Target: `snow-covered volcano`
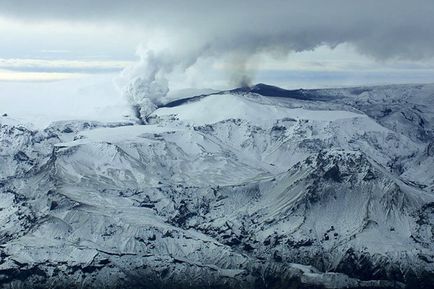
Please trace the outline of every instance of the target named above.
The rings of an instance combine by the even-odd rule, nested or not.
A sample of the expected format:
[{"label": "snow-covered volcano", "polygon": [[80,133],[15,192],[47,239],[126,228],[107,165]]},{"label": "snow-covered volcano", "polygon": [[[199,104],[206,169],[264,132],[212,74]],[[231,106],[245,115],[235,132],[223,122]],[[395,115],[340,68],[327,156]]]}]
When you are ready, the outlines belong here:
[{"label": "snow-covered volcano", "polygon": [[1,240],[0,283],[4,288],[405,288],[431,288],[434,279],[434,85],[408,85],[339,89],[290,91],[262,84],[257,86],[192,97],[165,104],[148,116],[146,124],[75,121],[56,122],[44,130],[34,130],[6,117],[0,117],[0,236]]}]

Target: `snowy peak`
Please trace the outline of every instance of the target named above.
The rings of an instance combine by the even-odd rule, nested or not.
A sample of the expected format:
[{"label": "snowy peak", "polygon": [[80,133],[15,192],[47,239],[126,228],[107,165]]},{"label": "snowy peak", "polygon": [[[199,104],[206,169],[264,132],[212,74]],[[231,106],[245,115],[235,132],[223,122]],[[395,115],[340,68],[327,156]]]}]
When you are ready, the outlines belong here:
[{"label": "snowy peak", "polygon": [[247,120],[252,123],[269,123],[281,119],[287,118],[313,120],[328,121],[345,118],[359,117],[363,115],[346,111],[310,110],[299,108],[293,108],[283,102],[279,102],[271,100],[265,97],[253,94],[242,95],[229,93],[217,94],[209,95],[198,100],[187,104],[174,107],[164,107],[159,109],[149,116],[150,118],[155,117],[174,116],[177,120],[184,121],[188,121],[197,124],[214,123],[230,119],[240,119]]},{"label": "snowy peak", "polygon": [[260,83],[249,87],[245,87],[233,89],[234,90],[229,90],[229,93],[239,94],[252,93],[262,95],[262,96],[273,97],[289,98],[303,100],[329,100],[333,98],[331,96],[325,97],[320,94],[317,94],[318,90],[306,90],[302,89],[294,90],[289,90],[285,89],[275,86]]}]

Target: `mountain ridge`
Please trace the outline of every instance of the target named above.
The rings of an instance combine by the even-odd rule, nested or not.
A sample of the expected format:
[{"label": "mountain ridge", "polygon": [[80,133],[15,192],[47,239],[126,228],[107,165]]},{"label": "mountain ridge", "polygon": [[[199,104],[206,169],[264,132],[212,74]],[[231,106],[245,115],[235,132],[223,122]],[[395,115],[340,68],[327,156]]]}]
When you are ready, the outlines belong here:
[{"label": "mountain ridge", "polygon": [[283,288],[430,288],[434,277],[433,230],[434,226],[432,166],[434,158],[429,152],[432,144],[434,86],[390,86],[357,91],[346,89],[322,90],[320,100],[282,96],[285,90],[275,97],[261,95],[275,93],[274,88],[260,86],[247,91],[241,89],[206,95],[169,106],[162,106],[148,116],[146,124],[70,121],[55,123],[43,130],[33,130],[3,117],[0,122],[0,192],[3,197],[0,203],[1,239],[0,283],[3,288],[43,288],[47,286],[83,288]]}]

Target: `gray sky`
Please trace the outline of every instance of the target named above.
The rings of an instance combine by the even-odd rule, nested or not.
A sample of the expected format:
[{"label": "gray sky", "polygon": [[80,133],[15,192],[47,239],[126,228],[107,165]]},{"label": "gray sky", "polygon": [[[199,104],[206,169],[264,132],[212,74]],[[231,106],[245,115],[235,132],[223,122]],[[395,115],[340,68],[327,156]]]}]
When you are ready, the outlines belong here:
[{"label": "gray sky", "polygon": [[[218,1],[194,0],[186,1],[90,0],[0,0],[0,80],[46,80],[73,77],[84,74],[116,73],[140,58],[149,61],[149,51],[153,51],[154,68],[170,75],[174,87],[183,84],[189,86],[230,86],[242,75],[247,74],[254,81],[265,81],[286,86],[315,87],[373,83],[412,82],[429,82],[434,75],[434,3],[430,0],[370,0],[358,1],[350,0],[256,1],[222,0]],[[133,64],[133,75],[142,73],[144,63]]]}]

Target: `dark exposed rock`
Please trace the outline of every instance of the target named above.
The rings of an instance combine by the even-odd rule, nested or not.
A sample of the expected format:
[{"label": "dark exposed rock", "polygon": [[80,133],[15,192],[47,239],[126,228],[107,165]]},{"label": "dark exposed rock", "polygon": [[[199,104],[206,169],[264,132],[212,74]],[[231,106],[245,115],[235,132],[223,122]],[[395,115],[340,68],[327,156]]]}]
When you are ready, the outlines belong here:
[{"label": "dark exposed rock", "polygon": [[18,151],[14,156],[14,160],[21,162],[24,162],[29,161],[29,156],[28,158],[27,154],[22,151]]},{"label": "dark exposed rock", "polygon": [[325,172],[324,177],[327,180],[332,180],[336,182],[341,182],[342,180],[342,176],[338,165],[334,165],[334,166],[330,168],[330,169]]},{"label": "dark exposed rock", "polygon": [[62,130],[62,133],[73,133],[74,132],[70,127],[66,127],[66,128]]},{"label": "dark exposed rock", "polygon": [[58,202],[56,201],[52,201],[50,205],[50,210],[54,210],[55,209],[58,207]]}]

